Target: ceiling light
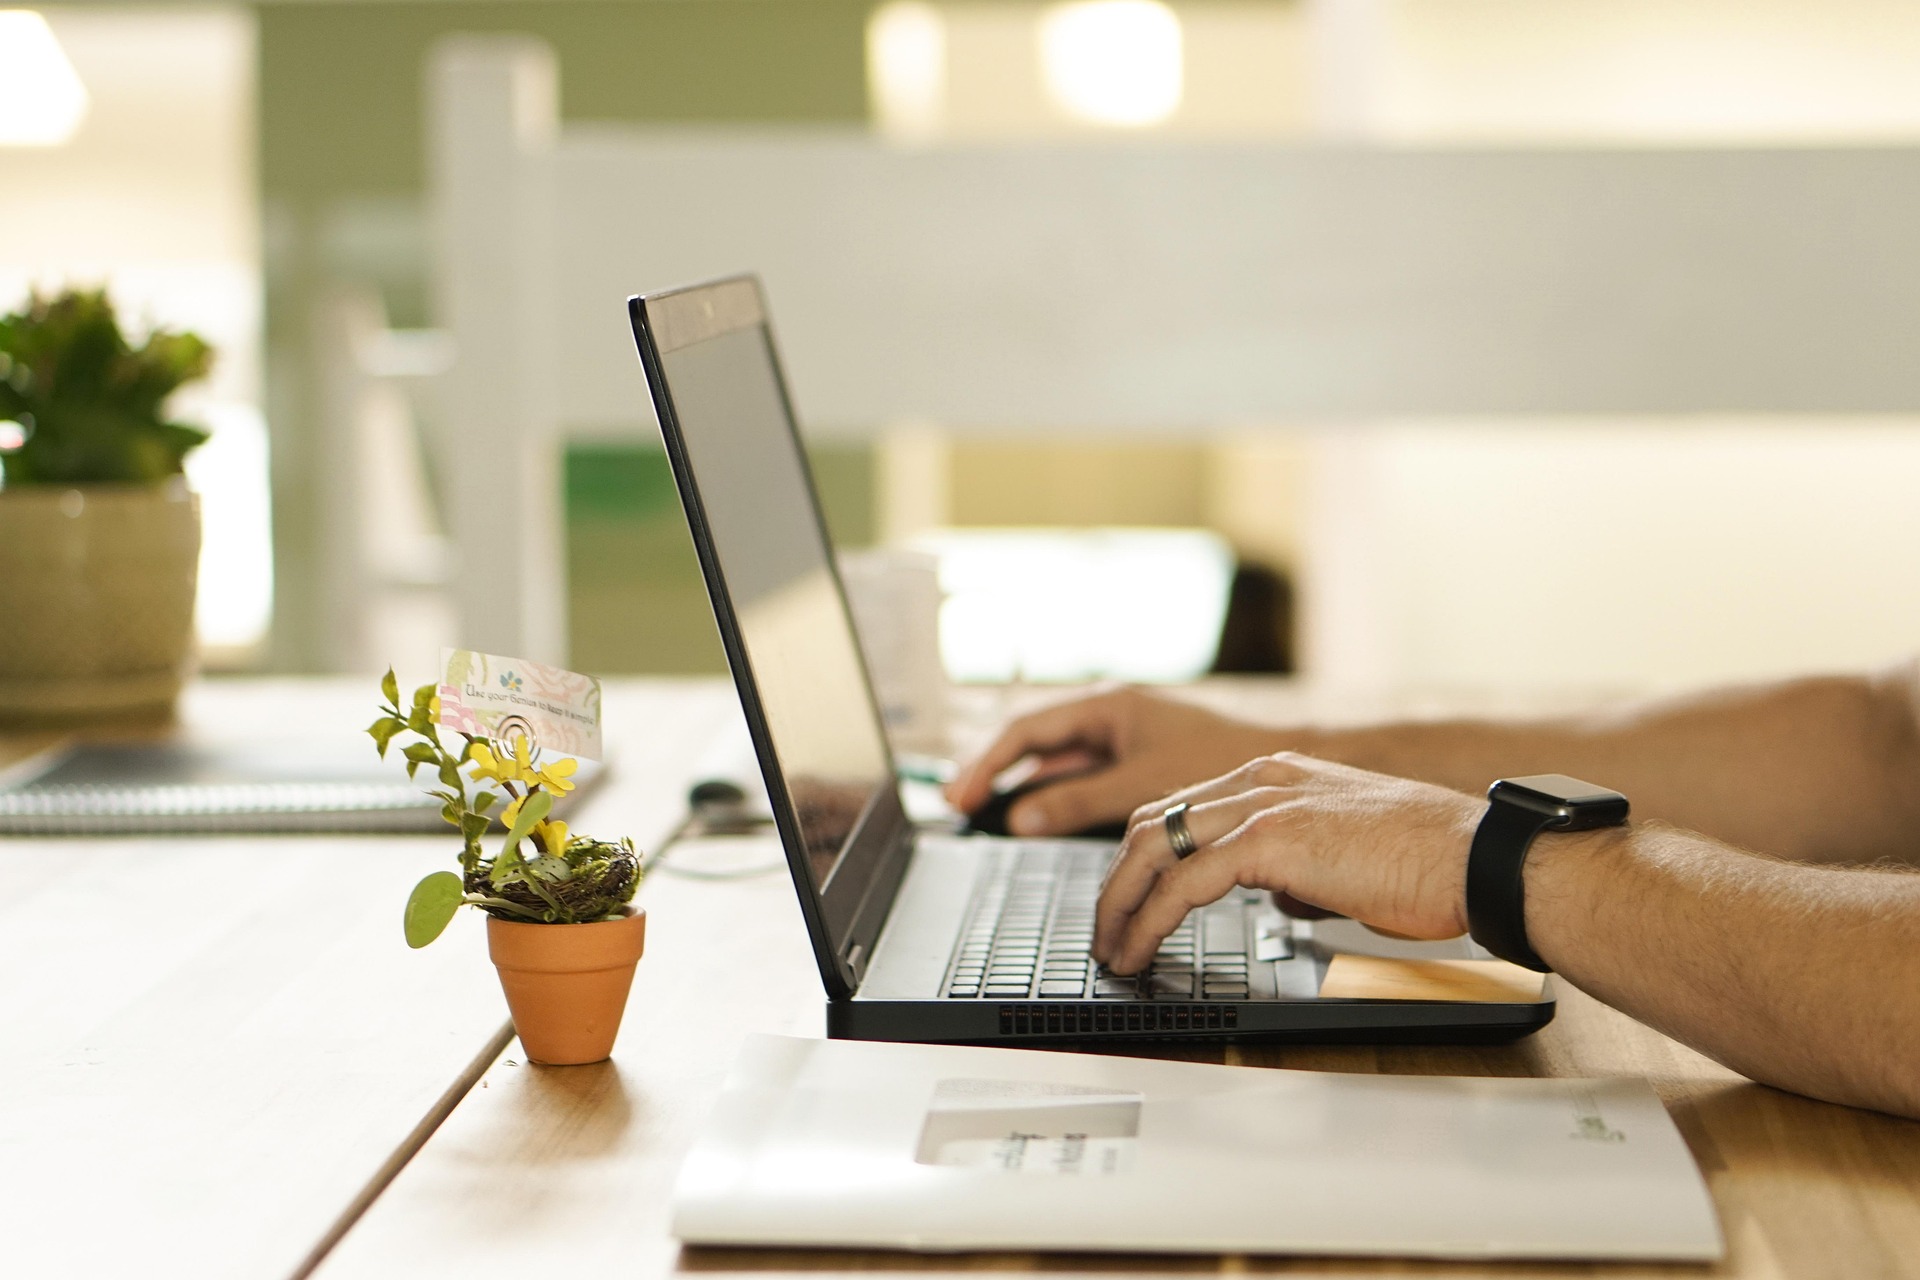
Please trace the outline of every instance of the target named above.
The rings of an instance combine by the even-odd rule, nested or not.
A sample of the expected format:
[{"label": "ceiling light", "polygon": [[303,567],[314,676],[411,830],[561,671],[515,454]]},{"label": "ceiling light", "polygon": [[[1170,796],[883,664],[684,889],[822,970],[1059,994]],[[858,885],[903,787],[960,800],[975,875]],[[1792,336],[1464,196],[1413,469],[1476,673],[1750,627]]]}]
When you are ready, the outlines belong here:
[{"label": "ceiling light", "polygon": [[1155,0],[1080,0],[1050,7],[1042,16],[1039,33],[1044,81],[1049,95],[1066,114],[1095,124],[1136,127],[1157,124],[1171,117],[1181,101],[1183,82],[1182,34],[1178,18],[1168,6]]},{"label": "ceiling light", "polygon": [[37,12],[26,10],[0,10],[0,146],[58,146],[68,141],[79,128],[88,107],[87,91],[45,19]]},{"label": "ceiling light", "polygon": [[885,134],[910,139],[923,139],[938,135],[944,122],[946,91],[946,29],[940,13],[930,4],[909,0],[896,0],[877,9],[867,25],[869,81],[874,120]]}]

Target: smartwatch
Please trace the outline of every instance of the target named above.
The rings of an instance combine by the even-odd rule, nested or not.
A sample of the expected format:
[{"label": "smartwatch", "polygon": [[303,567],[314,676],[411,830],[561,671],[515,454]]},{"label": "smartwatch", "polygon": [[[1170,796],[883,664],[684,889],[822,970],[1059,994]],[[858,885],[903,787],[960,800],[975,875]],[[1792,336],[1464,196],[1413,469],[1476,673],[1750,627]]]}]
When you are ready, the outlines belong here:
[{"label": "smartwatch", "polygon": [[1470,850],[1466,880],[1466,905],[1471,938],[1494,955],[1538,972],[1551,971],[1531,947],[1526,933],[1523,870],[1531,843],[1543,831],[1576,831],[1623,825],[1630,814],[1628,799],[1620,793],[1562,775],[1549,774],[1497,780],[1488,791],[1489,806],[1476,831]]}]

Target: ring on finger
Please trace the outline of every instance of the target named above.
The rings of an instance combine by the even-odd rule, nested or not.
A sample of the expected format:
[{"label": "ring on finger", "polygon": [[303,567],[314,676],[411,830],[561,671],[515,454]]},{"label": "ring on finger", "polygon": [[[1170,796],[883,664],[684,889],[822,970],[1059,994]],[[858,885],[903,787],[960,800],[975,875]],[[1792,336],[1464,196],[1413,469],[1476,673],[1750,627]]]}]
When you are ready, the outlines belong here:
[{"label": "ring on finger", "polygon": [[1187,824],[1186,815],[1189,806],[1187,802],[1180,802],[1165,808],[1161,817],[1171,848],[1177,860],[1184,860],[1196,851],[1198,846]]}]

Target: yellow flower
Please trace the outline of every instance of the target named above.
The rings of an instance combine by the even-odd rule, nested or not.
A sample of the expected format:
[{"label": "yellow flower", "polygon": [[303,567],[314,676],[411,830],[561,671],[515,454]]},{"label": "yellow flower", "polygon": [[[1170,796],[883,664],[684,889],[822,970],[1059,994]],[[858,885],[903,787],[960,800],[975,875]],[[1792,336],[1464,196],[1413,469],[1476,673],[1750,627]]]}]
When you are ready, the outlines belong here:
[{"label": "yellow flower", "polygon": [[526,798],[524,795],[512,799],[498,817],[501,822],[510,832]]},{"label": "yellow flower", "polygon": [[430,719],[436,724],[440,721],[442,704],[439,695],[435,694],[429,700]]},{"label": "yellow flower", "polygon": [[573,790],[576,784],[571,780],[578,767],[578,761],[570,757],[561,757],[536,772],[530,781],[534,781],[556,795],[564,795]]},{"label": "yellow flower", "polygon": [[511,759],[503,760],[495,756],[488,743],[476,740],[472,745],[470,760],[478,777],[504,783],[518,780],[518,774]]},{"label": "yellow flower", "polygon": [[540,781],[540,772],[533,765],[533,749],[528,745],[524,736],[516,735],[502,752],[496,752],[497,743],[486,740],[474,741],[470,758],[477,776],[505,783],[521,782],[536,783]]},{"label": "yellow flower", "polygon": [[565,822],[557,820],[548,820],[536,824],[534,831],[546,853],[550,856],[564,858],[570,839],[568,826]]}]

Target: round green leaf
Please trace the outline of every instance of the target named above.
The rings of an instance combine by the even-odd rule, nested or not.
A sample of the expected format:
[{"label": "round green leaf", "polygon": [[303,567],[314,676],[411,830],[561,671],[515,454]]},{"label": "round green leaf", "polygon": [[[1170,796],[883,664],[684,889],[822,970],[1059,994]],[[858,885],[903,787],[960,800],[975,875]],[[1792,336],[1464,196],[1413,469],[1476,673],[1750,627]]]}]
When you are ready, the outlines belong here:
[{"label": "round green leaf", "polygon": [[426,946],[437,938],[449,924],[464,898],[464,888],[460,875],[444,870],[429,874],[416,885],[407,902],[404,915],[404,931],[408,946],[416,949]]}]

